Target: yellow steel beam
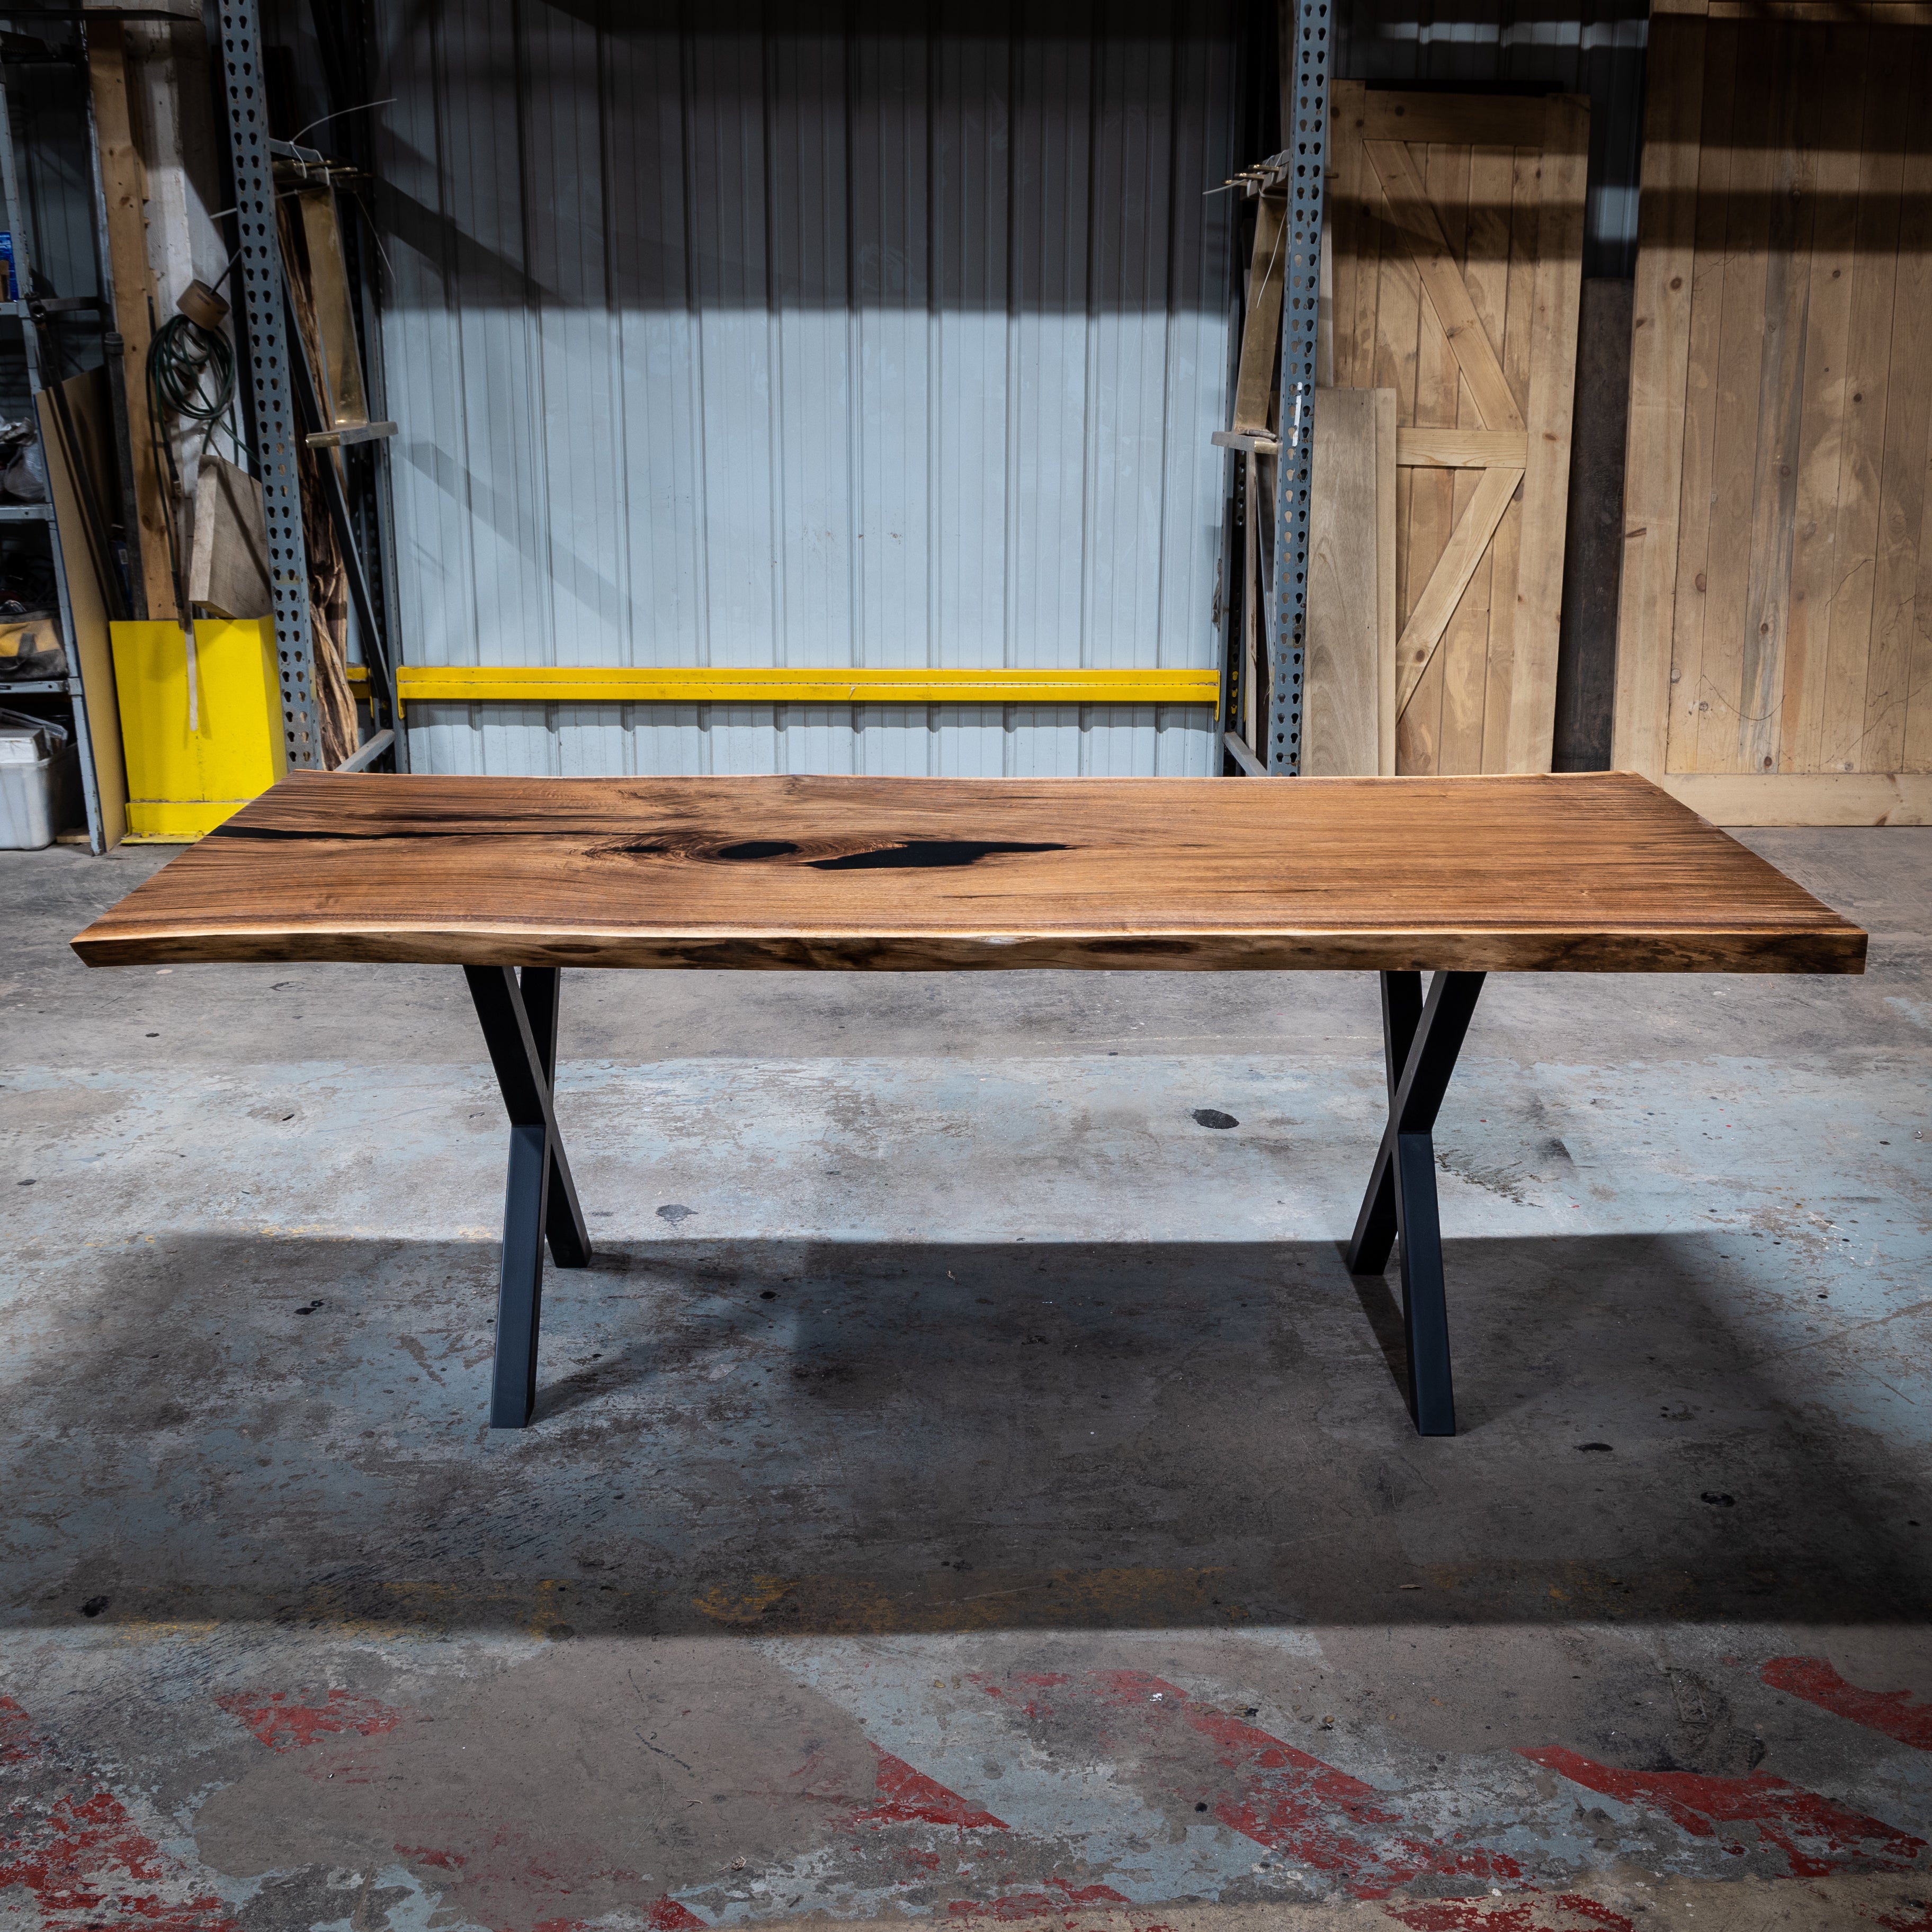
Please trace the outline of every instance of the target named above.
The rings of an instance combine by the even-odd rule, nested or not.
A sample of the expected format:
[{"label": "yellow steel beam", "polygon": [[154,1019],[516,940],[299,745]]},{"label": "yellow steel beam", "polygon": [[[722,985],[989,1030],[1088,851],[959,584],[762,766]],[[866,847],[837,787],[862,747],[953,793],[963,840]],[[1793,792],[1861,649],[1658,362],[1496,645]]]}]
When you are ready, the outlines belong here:
[{"label": "yellow steel beam", "polygon": [[786,703],[880,704],[1031,703],[1196,704],[1217,707],[1220,676],[1214,670],[935,670],[928,669],[490,668],[405,666],[398,671],[398,698],[406,704],[492,702],[661,704]]}]

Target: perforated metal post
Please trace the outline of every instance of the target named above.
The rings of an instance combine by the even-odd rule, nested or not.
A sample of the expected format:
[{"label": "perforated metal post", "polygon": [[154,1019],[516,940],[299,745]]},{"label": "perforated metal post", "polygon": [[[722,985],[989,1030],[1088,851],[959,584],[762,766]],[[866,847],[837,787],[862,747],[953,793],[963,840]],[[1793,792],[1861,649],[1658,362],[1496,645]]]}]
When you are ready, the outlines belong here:
[{"label": "perforated metal post", "polygon": [[300,433],[289,375],[282,263],[278,232],[258,7],[254,0],[236,0],[220,8],[223,56],[241,258],[236,271],[247,337],[242,368],[250,389],[262,487],[287,760],[290,768],[322,768],[320,715],[313,674],[313,644],[297,454]]},{"label": "perforated metal post", "polygon": [[1266,763],[1273,776],[1294,775],[1300,769],[1312,436],[1331,32],[1330,0],[1294,0],[1292,45],[1286,52],[1292,76],[1283,146],[1290,160],[1280,370],[1280,452],[1277,464],[1274,587],[1275,616],[1270,657],[1270,699]]}]

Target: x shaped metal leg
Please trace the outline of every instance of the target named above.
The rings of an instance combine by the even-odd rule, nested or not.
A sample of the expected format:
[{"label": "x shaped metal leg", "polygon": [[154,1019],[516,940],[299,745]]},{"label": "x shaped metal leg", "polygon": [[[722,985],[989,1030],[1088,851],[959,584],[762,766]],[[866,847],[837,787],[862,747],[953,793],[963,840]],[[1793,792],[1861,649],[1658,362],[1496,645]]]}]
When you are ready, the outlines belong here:
[{"label": "x shaped metal leg", "polygon": [[552,1091],[558,1020],[560,969],[503,968],[466,966],[465,973],[508,1114],[511,1127],[490,1423],[494,1428],[522,1428],[530,1420],[536,1390],[544,1238],[560,1267],[587,1267],[592,1252],[554,1117]]},{"label": "x shaped metal leg", "polygon": [[1399,1234],[1409,1403],[1418,1433],[1454,1436],[1455,1421],[1432,1143],[1433,1126],[1485,976],[1472,971],[1436,973],[1424,1002],[1420,973],[1405,970],[1380,974],[1390,1110],[1389,1119],[1347,1254],[1351,1274],[1380,1275]]}]

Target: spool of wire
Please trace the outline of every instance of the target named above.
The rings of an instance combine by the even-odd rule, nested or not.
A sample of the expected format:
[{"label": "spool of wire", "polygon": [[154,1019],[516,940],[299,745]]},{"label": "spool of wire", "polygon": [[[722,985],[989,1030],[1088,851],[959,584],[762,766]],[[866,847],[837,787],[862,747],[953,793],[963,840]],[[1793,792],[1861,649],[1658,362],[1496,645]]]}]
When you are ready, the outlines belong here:
[{"label": "spool of wire", "polygon": [[160,324],[152,338],[147,362],[151,414],[158,419],[168,416],[202,427],[204,451],[218,427],[226,427],[231,444],[237,441],[229,418],[236,394],[233,348],[224,334],[178,313]]}]

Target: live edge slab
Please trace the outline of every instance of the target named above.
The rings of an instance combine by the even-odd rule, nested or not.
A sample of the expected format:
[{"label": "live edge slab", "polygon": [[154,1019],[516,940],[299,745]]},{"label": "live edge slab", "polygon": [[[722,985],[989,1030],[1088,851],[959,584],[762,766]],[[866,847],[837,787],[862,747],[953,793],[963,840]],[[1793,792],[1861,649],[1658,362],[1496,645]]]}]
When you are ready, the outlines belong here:
[{"label": "live edge slab", "polygon": [[1608,775],[1274,781],[782,778],[545,779],[297,774],[284,779],[142,886],[73,942],[88,964],[356,961],[498,965],[921,970],[1054,968],[1858,972],[1867,937],[1762,860],[1639,776]]},{"label": "live edge slab", "polygon": [[560,967],[946,971],[983,969],[1376,970],[1381,976],[1390,1116],[1346,1258],[1356,1273],[1381,1274],[1400,1239],[1410,1412],[1424,1434],[1454,1432],[1431,1132],[1484,975],[1490,971],[1860,973],[1868,937],[1761,859],[1640,776],[1622,773],[1427,778],[962,780],[806,777],[554,779],[303,774],[285,778],[128,896],[72,942],[88,965],[341,961],[463,966],[512,1121],[491,1420],[522,1427],[535,1408],[543,1245],[560,1266],[586,1265],[591,1252],[552,1105]]}]

